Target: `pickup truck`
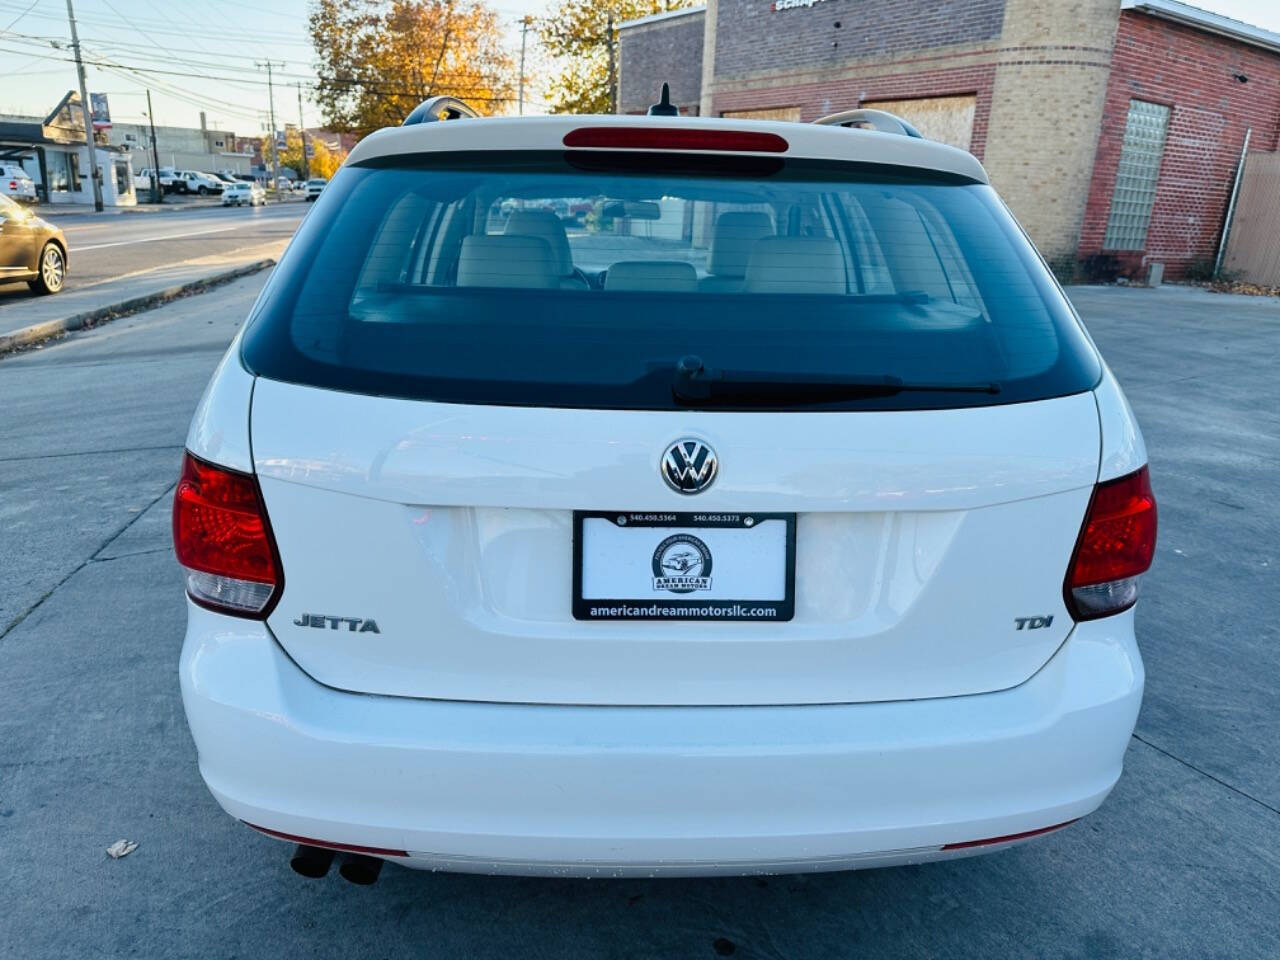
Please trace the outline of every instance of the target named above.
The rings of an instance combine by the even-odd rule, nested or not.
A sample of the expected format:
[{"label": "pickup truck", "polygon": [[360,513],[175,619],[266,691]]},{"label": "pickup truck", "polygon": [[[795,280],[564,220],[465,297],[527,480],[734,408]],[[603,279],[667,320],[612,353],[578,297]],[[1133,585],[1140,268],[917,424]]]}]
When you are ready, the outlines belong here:
[{"label": "pickup truck", "polygon": [[[159,181],[163,193],[171,193],[177,191],[177,172],[171,167],[160,167],[159,172]],[[151,186],[151,180],[152,168],[144,168],[135,174],[134,179],[135,190],[149,190]]]},{"label": "pickup truck", "polygon": [[177,192],[187,194],[196,193],[202,196],[213,194],[221,194],[224,185],[216,179],[197,171],[185,170],[176,171],[175,188]]}]

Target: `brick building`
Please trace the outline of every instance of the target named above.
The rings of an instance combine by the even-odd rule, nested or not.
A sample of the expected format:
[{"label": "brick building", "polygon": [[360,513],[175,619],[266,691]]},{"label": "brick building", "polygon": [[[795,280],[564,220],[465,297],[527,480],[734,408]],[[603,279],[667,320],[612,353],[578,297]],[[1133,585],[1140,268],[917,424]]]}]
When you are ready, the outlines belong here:
[{"label": "brick building", "polygon": [[1172,0],[707,0],[706,6],[650,16],[621,26],[619,52],[619,111],[643,112],[664,79],[672,83],[672,99],[688,114],[804,120],[859,106],[886,108],[910,120],[928,136],[969,150],[983,161],[994,183],[1050,261],[1086,263],[1091,269],[1140,274],[1151,261],[1165,263],[1167,277],[1214,258],[1246,130],[1251,130],[1251,150],[1275,151],[1280,130],[1280,35]]}]

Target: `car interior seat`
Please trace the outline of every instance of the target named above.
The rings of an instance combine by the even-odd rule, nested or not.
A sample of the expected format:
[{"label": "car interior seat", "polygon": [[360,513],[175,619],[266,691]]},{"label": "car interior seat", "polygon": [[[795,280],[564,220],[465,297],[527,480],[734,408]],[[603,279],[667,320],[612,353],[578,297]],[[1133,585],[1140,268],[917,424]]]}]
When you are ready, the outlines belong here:
[{"label": "car interior seat", "polygon": [[742,290],[750,253],[756,241],[775,234],[773,222],[769,214],[762,211],[726,211],[716,219],[708,256],[708,276],[699,281],[699,288],[711,292],[738,292]]}]

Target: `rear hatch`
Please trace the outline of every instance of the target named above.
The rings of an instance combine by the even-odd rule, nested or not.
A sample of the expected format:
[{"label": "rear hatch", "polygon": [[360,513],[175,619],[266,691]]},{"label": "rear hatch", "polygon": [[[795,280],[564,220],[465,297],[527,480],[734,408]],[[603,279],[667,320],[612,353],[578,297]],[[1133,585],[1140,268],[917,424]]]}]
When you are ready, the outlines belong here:
[{"label": "rear hatch", "polygon": [[319,681],[340,689],[403,696],[510,702],[617,704],[762,704],[851,702],[949,696],[1009,688],[1033,675],[1071,632],[1061,586],[1098,471],[1097,360],[1051,281],[987,185],[905,171],[781,160],[734,176],[686,157],[672,168],[599,153],[585,169],[571,155],[536,153],[385,159],[338,173],[264,294],[245,338],[244,361],[258,376],[250,415],[254,461],[284,570],[284,590],[268,624],[295,662]]}]

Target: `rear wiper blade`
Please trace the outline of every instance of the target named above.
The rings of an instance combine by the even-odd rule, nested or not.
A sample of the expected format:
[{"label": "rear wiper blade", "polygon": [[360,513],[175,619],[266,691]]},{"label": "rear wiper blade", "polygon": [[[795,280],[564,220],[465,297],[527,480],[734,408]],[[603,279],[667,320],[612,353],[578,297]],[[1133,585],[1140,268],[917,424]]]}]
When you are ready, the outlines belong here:
[{"label": "rear wiper blade", "polygon": [[911,382],[889,375],[872,377],[819,374],[719,370],[705,366],[698,356],[684,356],[677,362],[672,388],[675,399],[683,403],[766,403],[797,404],[830,402],[845,399],[885,397],[905,392],[966,393],[999,394],[1000,386],[992,382],[966,383],[933,383]]}]

